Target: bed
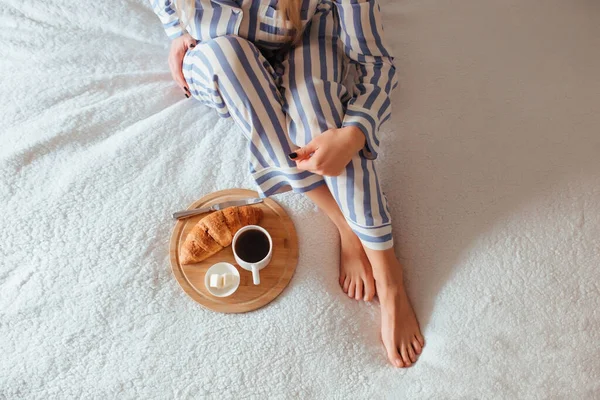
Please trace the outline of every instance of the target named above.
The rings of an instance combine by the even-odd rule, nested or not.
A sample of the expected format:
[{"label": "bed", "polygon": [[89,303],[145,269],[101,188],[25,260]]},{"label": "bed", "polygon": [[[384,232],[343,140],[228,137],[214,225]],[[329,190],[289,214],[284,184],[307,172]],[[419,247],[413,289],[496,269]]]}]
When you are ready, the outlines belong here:
[{"label": "bed", "polygon": [[294,220],[300,240],[300,261],[291,284],[276,301],[257,311],[235,316],[206,311],[184,294],[171,274],[167,244],[174,224],[169,215],[212,191],[236,187],[251,188],[244,139],[231,120],[219,119],[212,110],[185,98],[171,80],[166,61],[168,42],[148,4],[142,0],[84,2],[1,0],[0,95],[0,226],[0,399],[93,398],[151,399],[182,398],[422,399],[559,398],[595,399],[600,397],[600,88],[600,8],[595,1],[383,0],[387,40],[395,55],[401,85],[394,95],[394,116],[382,133],[385,144],[377,164],[395,223],[396,252],[404,264],[406,282],[428,344],[416,366],[400,371],[389,366],[379,338],[379,306],[348,299],[337,284],[338,248],[336,230],[305,197],[288,193],[275,196]]}]

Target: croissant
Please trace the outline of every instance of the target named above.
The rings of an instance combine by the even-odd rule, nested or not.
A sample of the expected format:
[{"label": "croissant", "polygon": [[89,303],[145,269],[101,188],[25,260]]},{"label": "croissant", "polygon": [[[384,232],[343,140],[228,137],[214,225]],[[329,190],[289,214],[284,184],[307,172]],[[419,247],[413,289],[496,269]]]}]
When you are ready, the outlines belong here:
[{"label": "croissant", "polygon": [[186,237],[180,251],[180,260],[181,264],[190,264],[199,262],[217,253],[227,246],[231,245],[235,233],[244,226],[249,225],[257,224],[263,216],[263,212],[260,208],[251,206],[233,206],[213,213],[201,219],[191,230]]}]

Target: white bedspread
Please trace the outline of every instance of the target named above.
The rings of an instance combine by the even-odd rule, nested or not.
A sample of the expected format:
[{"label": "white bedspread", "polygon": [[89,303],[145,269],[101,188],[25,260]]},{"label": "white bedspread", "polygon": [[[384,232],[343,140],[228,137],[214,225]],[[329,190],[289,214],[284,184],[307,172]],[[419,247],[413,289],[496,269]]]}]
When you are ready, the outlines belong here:
[{"label": "white bedspread", "polygon": [[561,398],[587,399],[600,398],[600,9],[596,1],[384,0],[387,38],[396,56],[401,86],[395,94],[395,117],[386,127],[379,167],[395,222],[396,250],[406,266],[406,280],[428,343],[419,363],[405,371],[390,367],[379,341],[378,306],[349,300],[337,286],[337,238],[335,229],[304,197],[288,194],[276,197],[295,220],[300,239],[301,256],[295,277],[280,298],[261,310],[243,315],[224,315],[204,310],[184,294],[170,273],[167,244],[173,224],[169,214],[213,190],[251,186],[244,140],[233,122],[186,98],[171,81],[166,62],[168,42],[146,1],[0,0],[0,197],[0,399],[94,398],[103,399],[232,398],[373,399],[436,398]]}]

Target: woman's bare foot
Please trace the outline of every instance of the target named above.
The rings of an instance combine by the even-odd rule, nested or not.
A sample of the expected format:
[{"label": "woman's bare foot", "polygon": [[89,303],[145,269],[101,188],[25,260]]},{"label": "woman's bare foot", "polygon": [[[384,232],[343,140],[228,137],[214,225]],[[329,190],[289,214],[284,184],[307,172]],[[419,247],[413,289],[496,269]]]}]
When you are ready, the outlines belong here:
[{"label": "woman's bare foot", "polygon": [[387,272],[376,281],[377,290],[381,306],[382,330],[382,340],[385,347],[389,361],[396,367],[409,367],[416,362],[425,344],[418,322],[403,285],[402,278],[402,268],[394,256],[395,265],[386,265]]},{"label": "woman's bare foot", "polygon": [[371,301],[376,293],[376,291],[372,268],[360,241],[348,225],[348,229],[344,228],[340,229],[341,246],[340,255],[340,267],[339,282],[342,289],[348,296],[357,300]]},{"label": "woman's bare foot", "polygon": [[393,248],[385,250],[375,250],[363,247],[360,241],[348,225],[339,207],[326,186],[322,185],[306,193],[306,194],[319,208],[323,210],[337,227],[340,232],[341,242],[340,275],[339,281],[342,288],[349,296],[357,299],[371,300],[377,291],[381,305],[382,325],[382,339],[386,348],[389,360],[397,367],[408,367],[415,362],[425,343],[412,307],[404,289],[402,277],[402,268],[395,255]]},{"label": "woman's bare foot", "polygon": [[339,283],[345,293],[358,300],[363,299],[366,301],[372,300],[376,292],[372,269],[361,243],[356,234],[352,231],[340,209],[330,192],[327,186],[323,185],[305,193],[321,210],[323,210],[339,230],[341,239],[340,264],[340,268]]}]

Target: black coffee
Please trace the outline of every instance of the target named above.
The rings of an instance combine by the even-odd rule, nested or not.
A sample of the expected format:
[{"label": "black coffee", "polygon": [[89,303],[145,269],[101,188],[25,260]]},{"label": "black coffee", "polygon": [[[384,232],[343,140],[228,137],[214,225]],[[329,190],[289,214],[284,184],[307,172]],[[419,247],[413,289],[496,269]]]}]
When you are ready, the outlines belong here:
[{"label": "black coffee", "polygon": [[251,229],[242,233],[237,239],[235,246],[235,253],[243,260],[250,263],[255,263],[264,259],[268,254],[270,245],[268,237],[261,231],[255,229]]}]

